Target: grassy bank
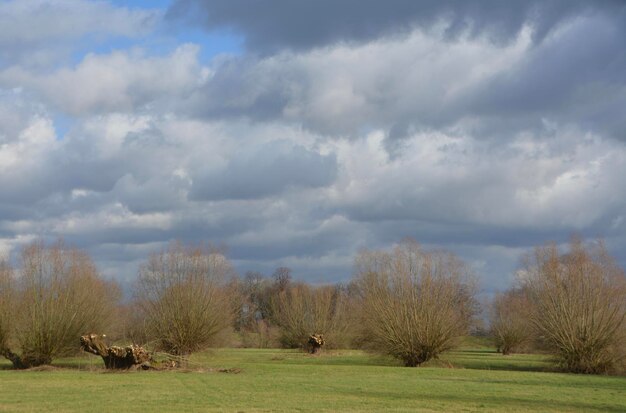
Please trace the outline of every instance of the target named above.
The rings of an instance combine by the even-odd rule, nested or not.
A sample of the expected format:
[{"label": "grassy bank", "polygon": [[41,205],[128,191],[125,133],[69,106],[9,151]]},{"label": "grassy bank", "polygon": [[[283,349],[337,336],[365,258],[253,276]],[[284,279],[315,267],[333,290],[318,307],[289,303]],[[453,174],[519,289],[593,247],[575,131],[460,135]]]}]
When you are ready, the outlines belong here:
[{"label": "grassy bank", "polygon": [[626,412],[626,377],[588,376],[549,372],[551,365],[543,355],[516,355],[504,357],[486,349],[465,347],[423,367],[417,368],[402,368],[393,360],[356,351],[329,351],[317,357],[289,350],[223,349],[201,354],[192,358],[187,372],[135,372],[117,373],[103,372],[99,358],[89,356],[60,360],[54,369],[43,371],[22,371],[0,370],[0,411],[32,412],[39,411],[77,412],[92,408],[102,412],[115,411],[152,412],[259,411],[506,411],[573,411]]}]

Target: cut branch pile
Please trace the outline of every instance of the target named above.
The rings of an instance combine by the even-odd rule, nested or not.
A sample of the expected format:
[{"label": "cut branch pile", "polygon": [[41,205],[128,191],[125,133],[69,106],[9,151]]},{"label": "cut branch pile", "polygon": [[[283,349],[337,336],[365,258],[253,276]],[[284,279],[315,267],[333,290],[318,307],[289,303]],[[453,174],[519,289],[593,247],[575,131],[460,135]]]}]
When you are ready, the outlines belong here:
[{"label": "cut branch pile", "polygon": [[309,350],[311,354],[316,354],[321,348],[325,343],[323,336],[320,334],[314,334],[309,337],[308,343],[309,345]]},{"label": "cut branch pile", "polygon": [[104,341],[105,335],[90,334],[80,337],[81,349],[86,352],[101,356],[107,369],[121,369],[140,368],[147,369],[151,368],[152,356],[143,347],[135,345],[131,345],[123,347],[115,346],[107,346]]}]

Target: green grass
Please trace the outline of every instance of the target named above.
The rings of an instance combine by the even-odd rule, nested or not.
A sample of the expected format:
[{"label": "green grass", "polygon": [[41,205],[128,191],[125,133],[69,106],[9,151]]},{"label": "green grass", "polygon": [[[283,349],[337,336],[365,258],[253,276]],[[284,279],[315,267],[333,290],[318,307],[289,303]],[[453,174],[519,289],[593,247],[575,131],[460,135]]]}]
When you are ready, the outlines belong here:
[{"label": "green grass", "polygon": [[[405,368],[389,358],[374,356],[358,351],[328,351],[318,357],[290,350],[223,349],[197,355],[191,359],[189,371],[204,366],[204,371],[127,372],[119,373],[103,372],[99,358],[87,355],[58,362],[59,368],[48,371],[11,371],[5,362],[0,371],[0,411],[30,412],[39,411],[74,412],[94,410],[105,412],[127,411],[134,412],[198,412],[215,411],[246,412],[271,411],[430,411],[457,412],[522,411],[563,412],[573,411],[626,412],[626,377],[574,375],[550,372],[551,364],[543,355],[504,356],[470,344],[420,368]],[[241,368],[241,373],[223,373],[218,369]]]}]

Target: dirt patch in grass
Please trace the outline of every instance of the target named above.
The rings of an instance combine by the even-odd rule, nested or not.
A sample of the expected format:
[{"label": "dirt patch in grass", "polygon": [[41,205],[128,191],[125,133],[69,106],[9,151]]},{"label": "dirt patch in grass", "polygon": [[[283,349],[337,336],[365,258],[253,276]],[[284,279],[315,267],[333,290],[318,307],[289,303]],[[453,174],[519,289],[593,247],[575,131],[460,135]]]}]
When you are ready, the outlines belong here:
[{"label": "dirt patch in grass", "polygon": [[238,374],[242,372],[243,370],[240,368],[223,368],[216,370],[221,373],[227,373]]},{"label": "dirt patch in grass", "polygon": [[54,366],[48,365],[43,365],[39,366],[33,367],[27,369],[23,369],[19,370],[17,369],[14,371],[35,372],[56,371],[61,371],[74,370],[76,369],[70,369],[63,367]]}]

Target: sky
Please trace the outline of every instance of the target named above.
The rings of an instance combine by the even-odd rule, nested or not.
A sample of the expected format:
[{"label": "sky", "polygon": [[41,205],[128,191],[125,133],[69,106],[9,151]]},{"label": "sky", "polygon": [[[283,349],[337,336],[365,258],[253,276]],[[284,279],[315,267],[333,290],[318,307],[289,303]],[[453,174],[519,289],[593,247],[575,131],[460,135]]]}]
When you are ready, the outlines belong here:
[{"label": "sky", "polygon": [[565,245],[572,234],[605,239],[610,253],[626,267],[626,3],[622,1],[372,0],[261,1],[235,0],[47,0],[1,0],[0,5],[0,253],[17,262],[21,247],[36,239],[57,239],[90,252],[103,275],[131,286],[140,264],[174,240],[190,243],[207,242],[223,245],[238,272],[257,271],[268,274],[281,265],[292,269],[294,278],[314,283],[345,282],[352,277],[354,257],[360,250],[386,248],[410,236],[429,249],[446,249],[462,257],[479,277],[482,292],[508,289],[523,255],[550,240]]}]

